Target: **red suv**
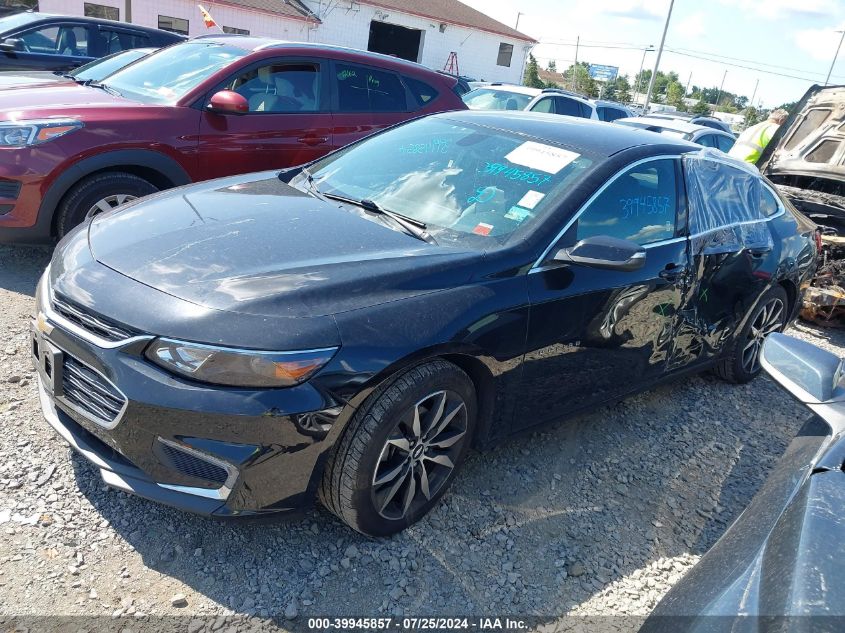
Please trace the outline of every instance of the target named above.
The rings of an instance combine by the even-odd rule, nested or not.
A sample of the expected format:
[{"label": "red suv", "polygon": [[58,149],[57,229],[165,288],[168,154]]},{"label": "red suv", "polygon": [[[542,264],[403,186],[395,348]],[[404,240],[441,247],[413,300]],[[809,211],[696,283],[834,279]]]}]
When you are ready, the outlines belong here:
[{"label": "red suv", "polygon": [[198,38],[163,49],[97,83],[0,91],[0,242],[44,242],[63,235],[88,215],[165,188],[217,177],[302,164],[386,126],[432,112],[467,108],[455,91],[456,79],[396,58],[326,45],[281,42],[262,38],[223,35]]}]

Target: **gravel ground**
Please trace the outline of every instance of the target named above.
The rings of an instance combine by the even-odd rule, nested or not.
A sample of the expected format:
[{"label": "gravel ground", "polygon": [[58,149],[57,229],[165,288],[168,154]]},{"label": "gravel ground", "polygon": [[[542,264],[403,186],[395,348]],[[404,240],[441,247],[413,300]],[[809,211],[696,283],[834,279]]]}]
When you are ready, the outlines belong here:
[{"label": "gravel ground", "polygon": [[[352,532],[320,508],[297,521],[238,524],[223,523],[183,514],[105,487],[93,468],[61,442],[41,417],[28,351],[28,328],[36,280],[48,259],[50,251],[0,246],[0,447],[0,616],[33,614],[131,616],[141,623],[156,615],[273,617],[285,627],[302,627],[307,616],[348,616],[477,614],[532,615],[552,630],[563,614],[590,616],[644,616],[714,542],[747,504],[807,415],[766,377],[737,388],[706,375],[683,379],[471,457],[440,506],[418,525],[388,540],[371,540]],[[845,333],[799,325],[792,333],[843,355]],[[624,619],[632,629],[639,618]]]}]

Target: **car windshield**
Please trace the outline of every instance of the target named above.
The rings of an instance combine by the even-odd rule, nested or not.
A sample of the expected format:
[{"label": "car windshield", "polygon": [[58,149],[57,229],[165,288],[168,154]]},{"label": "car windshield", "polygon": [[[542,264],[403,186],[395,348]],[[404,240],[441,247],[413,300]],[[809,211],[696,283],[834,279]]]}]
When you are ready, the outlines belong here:
[{"label": "car windshield", "polygon": [[462,98],[469,109],[480,110],[524,110],[533,97],[527,94],[523,94],[505,89],[495,88],[478,88],[465,94]]},{"label": "car windshield", "polygon": [[163,104],[172,104],[214,73],[248,54],[248,51],[238,47],[203,41],[192,41],[168,47],[117,72],[108,78],[107,85],[124,96],[148,103]]},{"label": "car windshield", "polygon": [[151,51],[144,49],[130,49],[104,58],[93,61],[67,73],[78,81],[97,81],[102,79],[133,62],[149,54]]},{"label": "car windshield", "polygon": [[[483,249],[504,242],[538,222],[559,204],[560,197],[581,179],[594,160],[576,151],[511,132],[442,118],[428,117],[394,128],[329,156],[311,166],[312,183],[321,193],[356,200],[369,199],[380,207],[426,224],[429,232],[440,242],[446,240]],[[308,185],[307,175],[299,175],[290,183],[304,188]]]}]

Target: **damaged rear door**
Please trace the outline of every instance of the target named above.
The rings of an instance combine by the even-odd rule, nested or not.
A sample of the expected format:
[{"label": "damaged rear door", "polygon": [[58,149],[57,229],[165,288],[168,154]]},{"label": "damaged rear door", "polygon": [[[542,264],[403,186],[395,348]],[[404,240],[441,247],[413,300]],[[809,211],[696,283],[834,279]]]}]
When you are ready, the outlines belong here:
[{"label": "damaged rear door", "polygon": [[742,327],[752,307],[764,292],[777,281],[782,250],[781,239],[774,240],[770,223],[785,212],[782,205],[753,167],[725,160],[709,149],[684,156],[683,165],[689,208],[691,283],[684,301],[671,364],[673,369],[711,360],[719,356]]}]

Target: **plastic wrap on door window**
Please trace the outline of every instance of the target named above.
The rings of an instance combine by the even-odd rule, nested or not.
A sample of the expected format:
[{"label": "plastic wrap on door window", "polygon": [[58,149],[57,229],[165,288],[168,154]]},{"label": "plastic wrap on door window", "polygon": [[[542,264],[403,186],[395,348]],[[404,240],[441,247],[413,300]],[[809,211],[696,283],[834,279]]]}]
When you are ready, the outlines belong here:
[{"label": "plastic wrap on door window", "polygon": [[752,166],[726,158],[724,154],[707,148],[685,156],[684,160],[689,208],[689,226],[694,253],[712,254],[737,252],[746,248],[764,248],[773,246],[771,234],[761,210],[763,185],[758,171]]}]

